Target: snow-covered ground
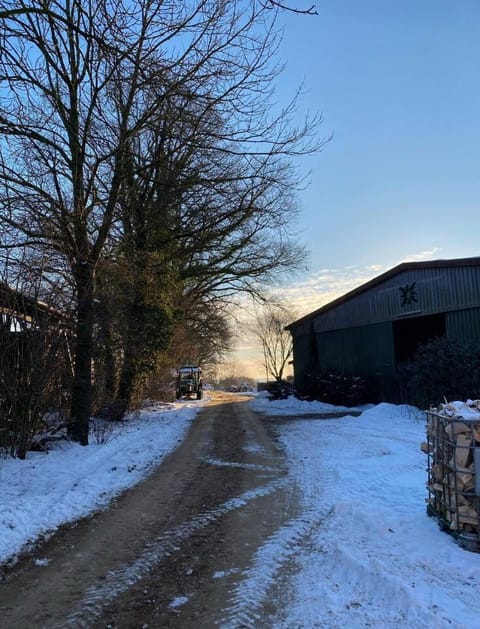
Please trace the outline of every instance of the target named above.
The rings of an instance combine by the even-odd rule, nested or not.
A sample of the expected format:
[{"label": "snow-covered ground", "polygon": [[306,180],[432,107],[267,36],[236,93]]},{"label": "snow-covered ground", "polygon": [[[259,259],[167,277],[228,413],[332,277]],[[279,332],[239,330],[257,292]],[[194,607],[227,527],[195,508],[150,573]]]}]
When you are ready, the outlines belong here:
[{"label": "snow-covered ground", "polygon": [[[363,411],[361,416],[330,420],[299,419],[279,426],[277,430],[290,464],[290,473],[302,496],[303,514],[289,525],[294,532],[302,521],[303,533],[293,553],[291,544],[287,546],[289,556],[293,556],[298,571],[285,588],[290,598],[284,617],[276,619],[275,628],[348,627],[396,627],[473,629],[480,627],[480,555],[464,550],[427,515],[425,508],[426,456],[420,450],[420,442],[425,439],[424,415],[412,407],[381,404]],[[270,403],[263,397],[252,402],[256,409],[271,414],[301,415],[307,405],[311,413],[315,406],[293,399]],[[279,537],[279,546],[272,542],[270,555],[278,558],[285,550]],[[256,576],[251,574],[251,588]]]},{"label": "snow-covered ground", "polygon": [[177,446],[204,402],[184,402],[152,405],[137,413],[134,421],[107,425],[101,424],[91,430],[89,447],[66,442],[55,445],[48,453],[29,452],[25,461],[0,457],[0,563],[14,559],[16,554],[38,538],[52,533],[62,524],[73,521],[103,507],[123,490],[139,482]]},{"label": "snow-covered ground", "polygon": [[[361,416],[327,420],[301,419],[304,414],[340,410],[324,404],[303,402],[293,399],[271,402],[261,395],[249,403],[266,414],[295,416],[299,419],[276,425],[280,445],[284,448],[289,464],[289,482],[301,497],[302,513],[282,528],[260,548],[239,587],[252,593],[247,599],[238,592],[229,603],[231,612],[244,600],[260,605],[270,583],[283,586],[285,613],[271,622],[276,628],[395,627],[473,629],[480,626],[480,555],[462,550],[449,535],[440,531],[435,521],[425,516],[426,459],[419,446],[424,439],[424,418],[411,407],[383,404],[365,409]],[[48,454],[29,453],[26,461],[0,459],[0,561],[11,559],[28,543],[60,526],[104,505],[125,488],[135,484],[177,446],[204,401],[155,406],[143,411],[135,421],[121,426],[110,436],[98,431],[98,440],[107,442],[85,448],[71,444],[54,447]],[[292,561],[296,568],[278,582],[282,566]]]}]

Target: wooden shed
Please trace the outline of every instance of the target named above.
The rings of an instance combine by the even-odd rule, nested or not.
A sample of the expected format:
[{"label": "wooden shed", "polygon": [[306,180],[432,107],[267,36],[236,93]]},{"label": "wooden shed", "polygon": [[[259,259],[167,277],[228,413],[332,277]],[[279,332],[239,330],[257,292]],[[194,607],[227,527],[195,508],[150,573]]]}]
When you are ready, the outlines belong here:
[{"label": "wooden shed", "polygon": [[378,381],[380,399],[387,401],[399,401],[395,375],[399,364],[413,357],[420,343],[442,336],[461,341],[480,341],[480,257],[471,258],[402,263],[337,299],[294,322],[288,326],[293,338],[293,358],[295,382],[298,388],[313,374],[333,372],[374,378]]}]

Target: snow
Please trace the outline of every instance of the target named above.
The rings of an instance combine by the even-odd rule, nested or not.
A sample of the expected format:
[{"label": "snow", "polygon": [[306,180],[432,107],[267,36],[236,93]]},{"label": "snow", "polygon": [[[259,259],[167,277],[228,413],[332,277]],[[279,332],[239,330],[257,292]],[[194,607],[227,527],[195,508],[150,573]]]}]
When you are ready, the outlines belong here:
[{"label": "snow", "polygon": [[[273,623],[276,628],[305,627],[362,627],[471,628],[480,626],[480,555],[465,551],[425,513],[426,458],[418,446],[425,438],[425,416],[413,407],[381,404],[363,411],[361,416],[321,420],[301,419],[276,426],[280,441],[288,456],[291,480],[297,486],[303,509],[300,517],[285,527],[294,536],[302,526],[302,541],[287,545],[270,540],[271,548],[268,556],[276,558],[294,554],[297,573],[291,577],[285,589],[291,596],[284,615]],[[317,404],[292,400],[284,403],[284,413],[292,405],[308,414],[320,410]],[[278,414],[264,397],[253,402],[255,409],[270,414]],[[259,574],[250,576],[250,587],[254,588]]]},{"label": "snow", "polygon": [[188,602],[189,598],[184,596],[179,596],[172,600],[169,606],[170,608],[174,609],[180,607],[186,603]]},{"label": "snow", "polygon": [[305,415],[327,413],[335,413],[359,411],[364,410],[366,406],[358,407],[336,406],[324,402],[308,401],[303,401],[291,396],[287,399],[283,400],[269,400],[266,394],[259,394],[252,403],[256,410],[273,415],[286,415],[291,416],[296,415]]},{"label": "snow", "polygon": [[[244,619],[253,618],[273,590],[282,592],[283,609],[271,621],[275,628],[401,627],[462,629],[480,626],[480,554],[465,551],[425,513],[426,456],[419,449],[425,437],[424,415],[413,407],[384,404],[356,409],[360,416],[349,415],[353,409],[290,399],[269,402],[262,394],[249,403],[270,421],[288,461],[288,478],[244,493],[218,506],[219,513],[227,513],[263,493],[287,489],[300,501],[300,511],[257,550],[248,570],[240,575],[237,590],[231,593],[225,608],[226,627],[245,626]],[[51,534],[61,525],[105,506],[124,489],[140,481],[174,449],[181,441],[204,401],[193,401],[147,407],[135,419],[119,426],[113,433],[96,432],[97,442],[86,448],[73,444],[55,445],[48,454],[29,452],[26,460],[0,459],[0,561],[8,562],[37,539]],[[346,417],[316,420],[312,415],[344,411]],[[181,541],[194,524],[188,522],[172,543]],[[232,466],[233,462],[211,459],[211,464]],[[175,599],[170,605],[181,607],[188,597]],[[271,416],[290,416],[288,421],[269,420]],[[216,572],[211,577],[220,581],[227,573]],[[49,560],[39,557],[38,566]],[[248,601],[249,610],[241,608]],[[255,443],[246,446],[254,451]],[[237,572],[235,565],[228,574]]]},{"label": "snow", "polygon": [[12,561],[18,553],[39,538],[51,535],[62,524],[76,520],[105,506],[122,491],[139,482],[177,446],[204,402],[193,401],[170,404],[149,405],[128,422],[111,424],[101,424],[92,430],[89,447],[85,447],[68,442],[54,447],[47,453],[29,452],[26,460],[5,458],[0,460],[0,482],[2,489],[0,500],[0,562]]}]

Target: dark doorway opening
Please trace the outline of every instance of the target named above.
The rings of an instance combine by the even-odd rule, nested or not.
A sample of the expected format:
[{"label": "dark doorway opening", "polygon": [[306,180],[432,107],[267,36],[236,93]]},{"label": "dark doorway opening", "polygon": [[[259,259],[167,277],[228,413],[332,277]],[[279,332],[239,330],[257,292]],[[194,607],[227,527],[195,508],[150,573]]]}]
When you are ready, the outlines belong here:
[{"label": "dark doorway opening", "polygon": [[436,338],[445,336],[446,332],[445,314],[437,314],[428,316],[416,317],[394,321],[393,324],[393,331],[395,355],[396,364],[411,360],[414,356],[420,344],[425,343]]}]

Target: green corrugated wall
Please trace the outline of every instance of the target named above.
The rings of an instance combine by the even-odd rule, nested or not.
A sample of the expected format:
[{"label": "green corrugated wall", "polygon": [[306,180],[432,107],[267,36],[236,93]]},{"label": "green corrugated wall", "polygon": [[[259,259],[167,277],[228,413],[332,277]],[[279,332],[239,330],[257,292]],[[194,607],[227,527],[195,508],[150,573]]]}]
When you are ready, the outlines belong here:
[{"label": "green corrugated wall", "polygon": [[294,350],[293,354],[294,358],[294,366],[295,380],[298,382],[303,382],[306,376],[311,372],[317,370],[315,365],[312,364],[311,353],[312,337],[309,335],[298,335],[293,338]]},{"label": "green corrugated wall", "polygon": [[381,373],[394,371],[394,359],[391,321],[383,323],[326,332],[316,335],[320,371],[331,370],[353,375],[363,374],[371,376]]},{"label": "green corrugated wall", "polygon": [[[294,359],[295,381],[299,384],[307,374],[334,371],[349,375],[380,376],[382,399],[394,401],[398,396],[395,383],[395,346],[393,330],[395,325],[398,350],[403,338],[397,336],[401,326],[394,323],[409,320],[415,325],[415,319],[438,316],[439,321],[430,323],[434,327],[444,317],[447,338],[463,341],[480,342],[480,257],[465,260],[441,261],[400,266],[398,271],[379,276],[378,282],[352,291],[352,295],[324,307],[301,319],[290,326],[294,342]],[[429,324],[424,318],[417,330],[421,336]],[[412,292],[407,302],[403,297],[408,288]]]},{"label": "green corrugated wall", "polygon": [[464,342],[480,342],[480,308],[472,308],[470,309],[462,310],[446,313],[446,319],[447,337],[453,339]]}]

